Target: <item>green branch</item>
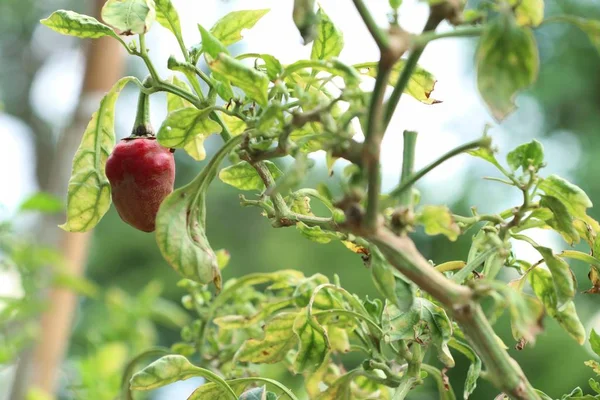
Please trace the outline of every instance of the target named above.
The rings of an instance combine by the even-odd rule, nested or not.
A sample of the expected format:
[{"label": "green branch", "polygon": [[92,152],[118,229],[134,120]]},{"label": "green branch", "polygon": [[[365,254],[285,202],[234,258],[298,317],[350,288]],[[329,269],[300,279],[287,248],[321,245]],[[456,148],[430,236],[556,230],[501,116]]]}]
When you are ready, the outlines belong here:
[{"label": "green branch", "polygon": [[491,139],[488,137],[482,137],[482,138],[462,145],[448,152],[413,175],[390,192],[390,197],[397,198],[406,191],[411,188],[412,185],[428,173],[441,164],[451,158],[470,150],[482,147],[489,147],[491,143]]},{"label": "green branch", "polygon": [[379,48],[383,51],[389,47],[389,39],[387,35],[376,23],[368,9],[363,0],[352,0],[355,6],[361,17]]}]

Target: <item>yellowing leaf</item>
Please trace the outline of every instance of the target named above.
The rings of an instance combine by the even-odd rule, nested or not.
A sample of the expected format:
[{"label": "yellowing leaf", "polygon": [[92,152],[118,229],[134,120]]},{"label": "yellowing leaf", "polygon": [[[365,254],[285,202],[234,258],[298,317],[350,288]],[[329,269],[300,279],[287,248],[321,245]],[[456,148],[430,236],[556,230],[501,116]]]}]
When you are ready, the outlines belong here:
[{"label": "yellowing leaf", "polygon": [[424,226],[426,234],[431,235],[443,234],[448,237],[451,241],[455,241],[460,233],[460,229],[454,220],[452,214],[448,208],[444,206],[436,206],[430,205],[422,208],[416,217],[417,223],[421,224]]},{"label": "yellowing leaf", "polygon": [[247,339],[236,354],[235,359],[241,362],[266,363],[274,363],[282,360],[286,355],[289,350],[296,346],[298,339],[292,329],[298,313],[296,312],[284,312],[276,314],[265,326],[264,331],[264,337],[261,339]]},{"label": "yellowing leaf", "polygon": [[209,117],[211,110],[210,108],[199,110],[194,107],[188,107],[170,112],[157,133],[157,139],[162,146],[169,148],[180,148],[184,147],[198,135],[206,136],[221,132],[221,126]]},{"label": "yellowing leaf", "polygon": [[44,25],[61,34],[73,36],[81,38],[97,38],[105,36],[110,36],[118,38],[118,35],[108,26],[96,20],[95,18],[68,10],[58,10],[53,13],[47,18],[39,21]]},{"label": "yellowing leaf", "polygon": [[118,30],[123,35],[145,34],[149,29],[156,17],[155,5],[153,0],[108,0],[104,5],[101,12],[102,19],[108,24]]},{"label": "yellowing leaf", "polygon": [[327,14],[323,10],[322,8],[319,8],[317,15],[319,22],[317,26],[317,36],[313,44],[311,52],[311,59],[323,60],[338,56],[342,51],[344,44],[343,34],[333,23]]},{"label": "yellowing leaf", "polygon": [[526,25],[535,27],[541,24],[544,16],[544,0],[510,0],[511,7],[517,5],[515,12],[516,17],[518,25]]},{"label": "yellowing leaf", "polygon": [[209,62],[209,66],[212,71],[218,73],[231,82],[231,84],[242,89],[247,96],[262,106],[266,106],[268,102],[267,92],[269,83],[269,79],[267,75],[253,68],[248,66],[232,57],[227,54],[221,53],[215,59]]},{"label": "yellowing leaf", "polygon": [[269,12],[269,9],[258,9],[256,10],[241,10],[231,12],[216,22],[210,31],[223,45],[228,46],[242,40],[242,32],[247,29],[251,29],[265,14]]},{"label": "yellowing leaf", "polygon": [[[436,81],[435,77],[430,73],[421,67],[417,65],[409,80],[404,92],[419,101],[425,104],[435,104],[440,102],[440,101],[430,97],[435,87]],[[375,78],[377,74],[378,62],[369,62],[353,65],[360,73]],[[406,59],[401,59],[396,63],[392,69],[388,83],[390,86],[395,86],[402,71],[406,64]]]},{"label": "yellowing leaf", "polygon": [[[238,163],[222,169],[219,173],[219,179],[225,183],[241,190],[263,190],[265,187],[263,181],[255,169],[247,161],[242,161]],[[269,161],[264,161],[264,163],[275,179],[282,175],[281,171],[277,166],[277,165]]]},{"label": "yellowing leaf", "polygon": [[125,77],[118,81],[100,102],[99,109],[93,115],[91,120],[85,130],[79,147],[74,157],[71,177],[69,181],[67,199],[67,221],[58,227],[71,232],[83,232],[92,229],[109,209],[111,201],[110,194],[110,185],[105,173],[106,162],[115,144],[114,119],[114,106],[120,92],[128,82],[135,78]]}]

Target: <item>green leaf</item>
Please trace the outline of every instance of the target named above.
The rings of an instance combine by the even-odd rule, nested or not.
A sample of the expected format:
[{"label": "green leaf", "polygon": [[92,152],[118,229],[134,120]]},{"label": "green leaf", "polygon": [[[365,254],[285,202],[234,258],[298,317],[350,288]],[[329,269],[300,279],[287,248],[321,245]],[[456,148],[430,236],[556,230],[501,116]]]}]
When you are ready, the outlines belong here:
[{"label": "green leaf", "polygon": [[530,86],[536,79],[538,73],[539,61],[536,43],[532,31],[528,28],[517,26],[514,21],[506,17],[498,17],[487,25],[480,39],[476,55],[478,89],[496,119],[501,120],[514,110],[514,98],[517,92]]},{"label": "green leaf", "polygon": [[[202,40],[202,48],[212,59],[217,58],[220,53],[230,54],[222,42],[210,32],[208,31],[202,26],[198,23],[198,28],[201,34]],[[209,62],[211,60],[206,60]]]},{"label": "green leaf", "polygon": [[236,354],[234,359],[240,362],[265,363],[275,363],[283,360],[289,351],[297,345],[298,341],[298,337],[293,333],[294,322],[299,314],[296,312],[283,312],[277,314],[267,322],[264,328],[264,336],[261,340],[253,338],[246,340]]},{"label": "green leaf", "polygon": [[590,345],[592,349],[596,354],[596,355],[600,356],[600,335],[597,334],[593,328],[590,333],[590,337],[589,339]]},{"label": "green leaf", "polygon": [[573,218],[569,213],[565,205],[558,199],[552,196],[541,196],[540,205],[552,211],[552,218],[546,219],[545,222],[556,231],[561,234],[568,243],[572,245],[579,242],[580,238],[576,228],[573,223]]},{"label": "green leaf", "polygon": [[425,298],[415,297],[412,306],[406,311],[400,311],[396,306],[389,304],[385,307],[384,314],[385,324],[388,328],[387,337],[392,341],[403,339],[412,340],[416,338],[424,342],[431,342],[436,349],[439,360],[445,365],[450,368],[454,366],[454,361],[449,351],[447,344],[452,335],[452,325],[445,311],[440,307]]},{"label": "green leaf", "polygon": [[[414,70],[404,91],[404,93],[425,104],[435,104],[440,102],[440,101],[430,97],[435,87],[437,81],[433,75],[418,65],[417,65]],[[377,74],[378,62],[365,62],[367,63],[355,64],[354,67],[362,74],[375,78]],[[405,67],[406,63],[406,59],[400,59],[393,67],[387,84],[395,87],[401,73]]]},{"label": "green leaf", "polygon": [[120,92],[126,84],[136,78],[126,77],[119,80],[100,102],[99,109],[93,115],[83,134],[81,143],[74,157],[71,177],[69,181],[67,199],[67,221],[58,227],[70,232],[84,232],[93,228],[108,210],[111,202],[110,193],[110,185],[105,173],[105,166],[107,159],[115,144],[114,119],[114,106]]},{"label": "green leaf", "polygon": [[[585,340],[585,330],[580,321],[577,315],[574,303],[570,300],[560,311],[558,307],[556,294],[551,273],[547,270],[540,267],[536,267],[530,272],[529,279],[533,290],[536,295],[544,305],[549,316],[555,319],[579,344],[583,344]],[[590,338],[590,342],[592,342],[593,334]]]},{"label": "green leaf", "polygon": [[222,147],[194,180],[187,185],[176,190],[162,202],[156,218],[156,240],[161,253],[167,262],[178,272],[187,278],[205,284],[213,282],[219,290],[221,283],[221,276],[217,261],[217,257],[208,242],[205,231],[205,206],[206,190],[216,175],[219,165],[234,147],[241,143],[243,136],[236,136]]},{"label": "green leaf", "polygon": [[311,372],[317,370],[327,358],[329,351],[329,342],[325,331],[317,329],[311,324],[307,318],[306,313],[303,311],[297,315],[293,325],[293,332],[299,340],[299,346],[297,354],[293,364],[294,373]]},{"label": "green leaf", "polygon": [[509,4],[514,7],[516,4],[517,6],[514,10],[517,22],[519,25],[523,25],[536,27],[542,23],[544,15],[544,0],[510,0]]},{"label": "green leaf", "polygon": [[104,5],[101,12],[102,19],[109,25],[120,31],[120,34],[125,35],[144,34],[149,30],[156,17],[155,5],[153,0],[108,0]]},{"label": "green leaf", "polygon": [[39,21],[44,25],[61,34],[73,36],[81,38],[97,38],[107,36],[118,38],[118,36],[113,29],[90,16],[84,15],[68,10],[58,10],[53,13],[47,18]]},{"label": "green leaf", "polygon": [[169,148],[182,148],[192,141],[195,136],[200,135],[204,137],[221,132],[221,126],[217,123],[209,118],[212,109],[210,108],[199,110],[194,107],[188,107],[176,110],[168,114],[167,118],[163,122],[157,134],[157,139],[162,146]]},{"label": "green leaf", "polygon": [[557,309],[560,311],[570,303],[575,294],[575,283],[573,275],[568,264],[562,259],[554,255],[551,249],[537,245],[536,249],[542,256],[552,275],[552,279],[557,301]]},{"label": "green leaf", "polygon": [[314,10],[315,6],[315,0],[294,0],[293,15],[293,20],[298,30],[302,37],[305,45],[313,41],[316,35],[317,15]]},{"label": "green leaf", "polygon": [[244,91],[247,96],[263,107],[267,105],[268,101],[267,93],[269,82],[267,75],[250,67],[226,54],[220,53],[216,59],[209,63],[210,69],[230,80],[233,85],[238,87]]},{"label": "green leaf", "polygon": [[448,237],[451,241],[455,241],[460,233],[460,228],[456,223],[449,209],[445,206],[437,206],[429,205],[422,208],[416,217],[416,221],[424,226],[427,235],[432,235],[443,234]]},{"label": "green leaf", "polygon": [[554,18],[555,21],[561,21],[570,23],[574,25],[583,31],[589,38],[592,43],[596,49],[600,52],[600,20],[596,20],[583,18],[570,15],[562,15]]},{"label": "green leaf", "polygon": [[[242,161],[230,166],[222,169],[219,173],[219,179],[225,183],[241,190],[264,190],[265,186],[263,181],[255,169],[247,161]],[[277,166],[277,165],[269,161],[264,161],[264,163],[275,179],[283,174],[281,171]]]},{"label": "green leaf", "polygon": [[540,182],[539,188],[547,194],[547,195],[555,197],[563,203],[572,216],[583,219],[588,216],[586,214],[586,209],[593,206],[592,202],[584,191],[579,187],[556,175],[551,175]]},{"label": "green leaf", "polygon": [[317,15],[319,22],[317,26],[317,36],[313,44],[311,52],[311,59],[324,60],[339,56],[344,46],[344,41],[342,32],[335,26],[329,17],[322,8],[319,8]]},{"label": "green leaf", "polygon": [[296,222],[296,228],[307,238],[315,242],[324,244],[328,243],[332,240],[338,239],[338,237],[335,233],[327,231],[322,230],[319,226],[309,226],[301,222]]},{"label": "green leaf", "polygon": [[50,214],[58,213],[64,210],[64,206],[63,201],[59,198],[49,193],[43,192],[37,192],[25,199],[21,204],[19,208],[20,211],[35,211]]},{"label": "green leaf", "polygon": [[464,387],[463,398],[468,399],[476,388],[478,379],[481,372],[482,366],[481,360],[472,348],[467,344],[457,339],[453,338],[449,341],[449,346],[457,350],[467,357],[471,362],[467,374]]},{"label": "green leaf", "polygon": [[216,22],[210,31],[223,45],[228,46],[242,40],[242,31],[252,28],[265,14],[269,12],[269,9],[259,9],[257,10],[243,10],[231,12]]},{"label": "green leaf", "polygon": [[154,0],[155,5],[156,17],[156,21],[165,28],[172,32],[176,37],[180,41],[182,41],[180,20],[177,11],[170,0]]},{"label": "green leaf", "polygon": [[533,166],[537,170],[542,166],[544,159],[544,151],[541,143],[534,139],[533,141],[519,146],[512,151],[507,156],[507,162],[511,169],[515,171],[520,167],[525,172],[528,170],[529,166]]}]

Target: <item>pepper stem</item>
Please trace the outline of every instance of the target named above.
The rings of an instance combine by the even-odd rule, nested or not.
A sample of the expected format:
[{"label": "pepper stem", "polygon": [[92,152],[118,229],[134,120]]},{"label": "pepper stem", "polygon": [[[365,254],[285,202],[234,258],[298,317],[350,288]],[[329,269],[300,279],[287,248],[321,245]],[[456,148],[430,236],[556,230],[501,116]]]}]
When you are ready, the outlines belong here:
[{"label": "pepper stem", "polygon": [[[134,137],[143,137],[154,136],[154,131],[150,121],[150,102],[149,95],[145,94],[144,92],[140,91],[137,107],[136,116],[131,136]],[[151,77],[149,77],[144,80],[143,84],[146,88],[151,86]]]}]

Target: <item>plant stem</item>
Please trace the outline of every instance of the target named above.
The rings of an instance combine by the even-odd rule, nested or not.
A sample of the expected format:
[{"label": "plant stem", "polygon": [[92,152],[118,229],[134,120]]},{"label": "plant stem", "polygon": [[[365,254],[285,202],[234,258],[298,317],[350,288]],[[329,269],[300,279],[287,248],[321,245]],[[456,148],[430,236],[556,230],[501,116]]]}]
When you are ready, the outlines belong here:
[{"label": "plant stem", "polygon": [[368,195],[365,225],[367,229],[374,229],[377,224],[377,220],[379,213],[379,199],[381,188],[380,153],[380,149],[384,134],[384,129],[381,124],[383,116],[383,102],[385,92],[393,64],[386,60],[387,57],[383,53],[378,66],[374,90],[372,94],[367,125],[367,130],[365,134],[365,142],[363,146],[363,168],[367,169],[368,189]]},{"label": "plant stem", "polygon": [[[417,136],[417,132],[405,130],[403,137],[404,138],[402,168],[400,183],[402,184],[409,180],[414,172],[415,152]],[[399,197],[399,203],[410,208],[412,207],[412,197],[411,188],[407,188]]]},{"label": "plant stem", "polygon": [[462,328],[465,334],[485,364],[493,384],[498,388],[513,398],[525,400],[540,399],[517,364],[500,345],[491,326],[487,320],[480,306],[474,299],[472,289],[459,285],[444,277],[440,272],[436,271],[418,251],[411,240],[406,237],[398,237],[385,227],[380,227],[374,232],[362,232],[369,241],[378,246],[380,250],[391,264],[421,288],[441,303],[456,320]]},{"label": "plant stem", "polygon": [[417,181],[432,170],[444,162],[453,157],[469,150],[481,147],[489,147],[490,143],[490,137],[483,137],[479,139],[462,145],[448,152],[436,160],[413,175],[393,190],[390,194],[391,197],[397,198]]},{"label": "plant stem", "polygon": [[160,78],[157,72],[148,55],[148,52],[146,46],[144,33],[139,35],[140,49],[140,55],[146,65],[149,72],[155,82],[160,82]]},{"label": "plant stem", "polygon": [[426,32],[414,38],[414,42],[417,47],[423,47],[431,41],[440,39],[449,38],[472,37],[481,35],[484,29],[483,27],[479,26],[469,27],[457,29],[451,31],[438,33],[434,32]]},{"label": "plant stem", "polygon": [[132,136],[146,136],[153,133],[153,129],[150,122],[149,96],[142,91],[140,91],[138,101],[136,113],[136,117],[134,123],[132,131]]},{"label": "plant stem", "polygon": [[377,45],[382,51],[389,47],[389,39],[386,33],[379,28],[368,9],[363,0],[353,0],[353,2],[362,19],[364,22]]}]

